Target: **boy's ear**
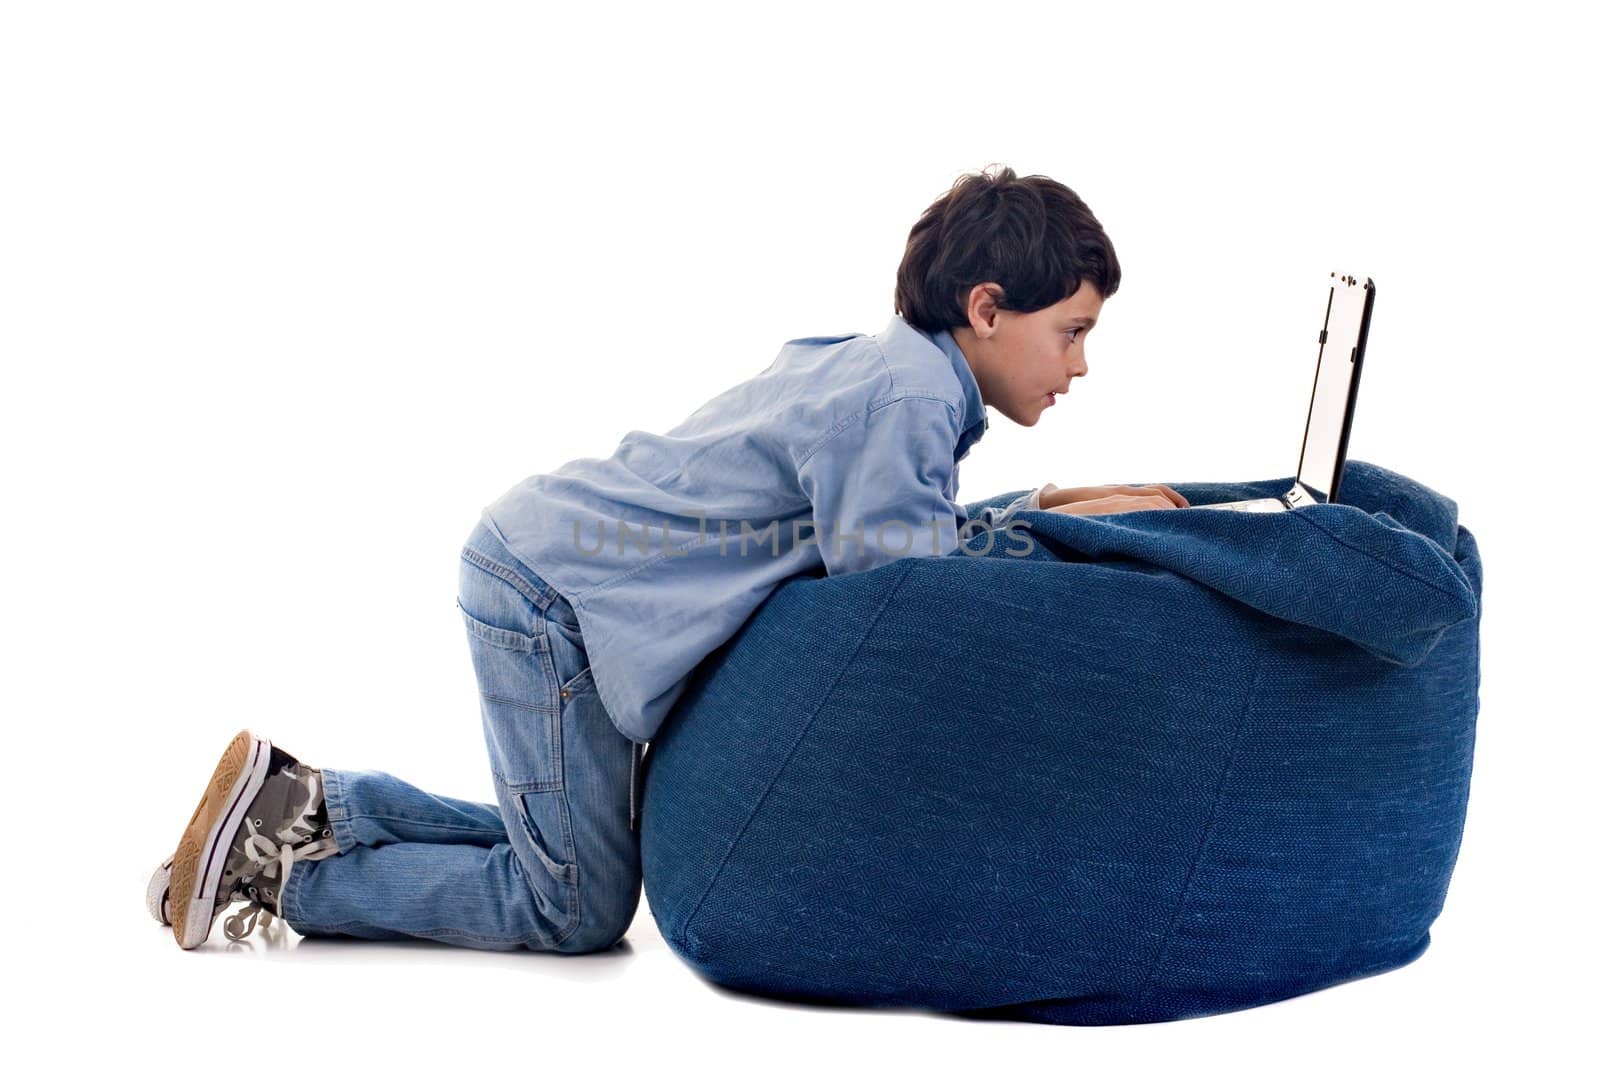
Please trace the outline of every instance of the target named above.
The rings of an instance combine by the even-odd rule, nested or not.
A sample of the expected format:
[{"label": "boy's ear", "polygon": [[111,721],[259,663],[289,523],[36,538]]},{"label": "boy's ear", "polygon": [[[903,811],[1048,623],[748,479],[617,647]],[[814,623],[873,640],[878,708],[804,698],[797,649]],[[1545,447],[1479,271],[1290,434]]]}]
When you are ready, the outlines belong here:
[{"label": "boy's ear", "polygon": [[[968,320],[968,326],[978,332],[980,337],[986,337],[994,328],[999,310],[997,306],[998,300],[1004,296],[1003,286],[993,282],[986,282],[973,286],[969,291],[966,309]],[[980,326],[986,328],[980,331]]]}]

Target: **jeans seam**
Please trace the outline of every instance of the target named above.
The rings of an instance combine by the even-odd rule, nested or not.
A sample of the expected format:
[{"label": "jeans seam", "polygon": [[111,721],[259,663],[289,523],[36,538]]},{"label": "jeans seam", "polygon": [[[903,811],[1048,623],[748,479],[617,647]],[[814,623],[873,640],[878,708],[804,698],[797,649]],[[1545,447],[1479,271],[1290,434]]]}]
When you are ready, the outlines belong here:
[{"label": "jeans seam", "polygon": [[505,830],[479,826],[470,826],[454,823],[440,823],[421,820],[380,812],[370,812],[355,816],[346,816],[348,820],[366,819],[386,823],[396,823],[411,826],[450,830],[460,833],[479,833],[505,837]]},{"label": "jeans seam", "polygon": [[324,801],[330,826],[340,853],[346,853],[360,844],[349,824],[350,820],[341,773],[337,769],[323,768],[319,771],[323,786]]},{"label": "jeans seam", "polygon": [[463,559],[512,585],[518,592],[532,603],[542,614],[556,594],[554,588],[546,586],[544,592],[534,587],[522,574],[510,567],[474,549],[469,545],[462,548],[461,555]]},{"label": "jeans seam", "polygon": [[564,783],[562,778],[543,780],[537,780],[530,782],[511,782],[491,766],[491,778],[500,783],[513,793],[546,793],[560,791],[564,792]]},{"label": "jeans seam", "polygon": [[492,702],[520,708],[537,713],[550,715],[557,714],[560,709],[551,707],[547,705],[534,704],[504,696],[485,693],[480,693],[482,699]]},{"label": "jeans seam", "polygon": [[[425,938],[443,934],[460,936],[479,941],[497,944],[524,944],[531,940],[545,943],[541,932],[536,930],[520,936],[496,937],[473,931],[454,928],[430,928],[417,931],[393,931],[411,938]],[[335,924],[297,923],[286,915],[284,919],[292,924],[316,932],[342,933],[361,928],[373,928],[373,924],[357,920],[352,922]],[[549,943],[552,947],[564,940],[565,936]]]},{"label": "jeans seam", "polygon": [[312,862],[294,865],[288,879],[280,890],[279,897],[280,914],[283,920],[293,926],[299,925],[296,917],[292,912],[296,910],[294,906],[298,901],[300,885],[309,874]]},{"label": "jeans seam", "polygon": [[571,802],[567,787],[566,762],[566,726],[564,708],[563,715],[557,722],[555,731],[554,764],[560,771],[561,783],[557,791],[561,799],[558,809],[563,825],[564,842],[567,846],[573,878],[567,889],[567,896],[571,906],[572,917],[568,927],[557,935],[554,944],[560,945],[578,929],[582,915],[582,873],[578,863],[576,834],[572,823]]},{"label": "jeans seam", "polygon": [[639,746],[637,742],[630,741],[629,807],[629,829],[634,831],[637,827],[637,814],[635,793],[638,776],[638,766]]}]

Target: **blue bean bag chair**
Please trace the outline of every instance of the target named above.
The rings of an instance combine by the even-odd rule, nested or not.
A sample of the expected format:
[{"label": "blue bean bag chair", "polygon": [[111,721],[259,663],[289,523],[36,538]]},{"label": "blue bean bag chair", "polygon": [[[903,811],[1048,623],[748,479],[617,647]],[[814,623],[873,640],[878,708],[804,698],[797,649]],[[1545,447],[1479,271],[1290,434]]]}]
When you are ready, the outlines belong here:
[{"label": "blue bean bag chair", "polygon": [[[866,572],[826,579],[819,570],[792,577],[699,669],[645,761],[641,848],[648,904],[672,950],[711,983],[810,1004],[917,1007],[972,1017],[1086,1025],[1165,1021],[1253,1007],[1399,967],[1425,951],[1457,858],[1468,796],[1478,701],[1480,556],[1451,499],[1379,466],[1351,460],[1338,503],[1273,514],[1181,509],[1086,517],[1028,510],[1030,553],[1015,532],[968,542],[967,551],[940,558],[905,558]],[[1286,492],[1290,480],[1172,484],[1194,504]]]}]

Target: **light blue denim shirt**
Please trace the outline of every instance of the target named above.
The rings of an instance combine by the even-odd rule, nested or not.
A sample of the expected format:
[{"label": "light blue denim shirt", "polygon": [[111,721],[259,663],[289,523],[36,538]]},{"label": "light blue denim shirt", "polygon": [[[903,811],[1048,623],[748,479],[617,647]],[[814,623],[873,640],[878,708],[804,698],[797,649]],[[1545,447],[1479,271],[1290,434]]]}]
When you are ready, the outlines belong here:
[{"label": "light blue denim shirt", "polygon": [[[963,352],[947,330],[928,336],[896,314],[882,332],[789,340],[763,372],[719,394],[666,434],[630,431],[609,458],[581,458],[518,483],[482,510],[485,519],[513,552],[571,603],[578,619],[597,692],[618,730],[636,742],[650,741],[683,691],[695,666],[730,637],[786,577],[822,566],[828,576],[856,573],[908,556],[944,555],[962,551],[957,531],[969,521],[966,507],[956,502],[959,462],[989,426],[983,399]],[[970,517],[998,529],[1022,508],[1037,507],[1039,489]]]}]

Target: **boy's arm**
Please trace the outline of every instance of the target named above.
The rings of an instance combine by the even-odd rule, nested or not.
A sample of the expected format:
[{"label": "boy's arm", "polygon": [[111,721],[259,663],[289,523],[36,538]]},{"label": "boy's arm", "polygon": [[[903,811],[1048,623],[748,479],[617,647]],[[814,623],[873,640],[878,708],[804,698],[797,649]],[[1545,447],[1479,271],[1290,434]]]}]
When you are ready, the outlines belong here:
[{"label": "boy's arm", "polygon": [[909,395],[878,406],[819,444],[798,467],[800,485],[811,502],[817,543],[829,577],[867,570],[905,557],[947,555],[959,551],[957,505],[944,494],[954,469],[953,453],[957,436],[955,413],[946,401]]}]

